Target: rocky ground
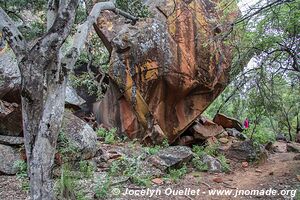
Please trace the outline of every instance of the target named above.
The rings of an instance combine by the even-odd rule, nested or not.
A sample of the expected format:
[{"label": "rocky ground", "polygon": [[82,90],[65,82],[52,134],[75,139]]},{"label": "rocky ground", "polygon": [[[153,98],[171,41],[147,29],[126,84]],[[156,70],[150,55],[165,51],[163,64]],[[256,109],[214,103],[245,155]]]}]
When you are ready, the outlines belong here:
[{"label": "rocky ground", "polygon": [[[271,188],[278,191],[285,190],[293,190],[300,189],[300,167],[299,153],[292,152],[288,152],[286,147],[288,143],[281,141],[274,144],[276,151],[275,153],[270,153],[268,159],[264,162],[259,164],[236,161],[231,160],[231,172],[227,173],[196,172],[191,166],[188,166],[188,173],[184,175],[181,179],[176,182],[167,180],[163,178],[157,178],[152,180],[152,185],[148,188],[155,191],[161,191],[161,194],[157,193],[151,197],[147,196],[117,195],[117,196],[110,195],[104,199],[181,199],[188,199],[186,200],[197,199],[238,199],[291,199],[290,195],[286,196],[279,195],[273,196],[241,196],[233,197],[237,189],[243,189],[248,190],[252,189],[267,190]],[[22,189],[22,184],[20,180],[17,180],[16,176],[10,176],[2,175],[0,178],[0,199],[9,200],[26,199],[27,195]],[[119,192],[125,193],[126,188],[132,192],[137,191],[146,190],[147,187],[138,186],[129,183],[125,180],[113,186],[109,189],[108,193]],[[186,193],[182,195],[166,195],[163,193],[171,190],[167,188],[171,188],[173,192],[186,189],[195,190],[200,189],[199,195],[191,195],[191,193]],[[217,190],[222,189],[231,190],[233,191],[231,196],[224,195],[220,196],[216,195],[212,196],[208,194],[208,190]],[[128,148],[128,154],[131,150],[127,145],[121,144],[123,145],[116,145],[114,150],[110,151],[112,159],[117,158],[118,150],[116,149],[121,149],[124,153],[124,149]],[[99,175],[104,170],[105,166],[102,169],[98,168],[94,175],[95,176]],[[111,148],[111,146],[107,144],[106,148]],[[295,199],[299,199],[299,194],[298,197],[292,198]],[[83,183],[82,187],[86,187]]]}]

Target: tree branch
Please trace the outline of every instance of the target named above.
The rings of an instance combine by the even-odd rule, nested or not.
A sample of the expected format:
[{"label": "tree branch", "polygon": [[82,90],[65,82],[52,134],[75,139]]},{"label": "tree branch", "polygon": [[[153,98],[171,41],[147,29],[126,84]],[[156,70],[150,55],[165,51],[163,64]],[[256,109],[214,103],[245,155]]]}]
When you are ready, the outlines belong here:
[{"label": "tree branch", "polygon": [[20,32],[15,25],[15,23],[5,12],[1,7],[0,10],[0,31],[3,31],[5,36],[5,38],[8,42],[8,43],[14,52],[17,58],[18,62],[19,62],[22,60],[26,53],[26,48],[27,44],[23,36]]},{"label": "tree branch", "polygon": [[114,3],[110,1],[111,2],[100,2],[95,4],[92,9],[86,21],[78,27],[77,31],[73,38],[73,45],[69,52],[63,57],[61,62],[63,67],[67,68],[68,69],[72,69],[76,62],[88,38],[90,31],[92,27],[96,22],[102,11],[106,10],[110,10],[132,20],[137,20],[137,18],[127,13],[116,8]]}]

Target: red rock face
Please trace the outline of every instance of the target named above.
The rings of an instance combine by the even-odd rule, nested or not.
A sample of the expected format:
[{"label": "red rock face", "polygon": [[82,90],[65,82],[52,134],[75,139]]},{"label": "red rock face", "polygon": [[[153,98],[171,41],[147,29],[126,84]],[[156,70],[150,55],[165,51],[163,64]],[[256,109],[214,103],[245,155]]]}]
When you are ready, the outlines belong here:
[{"label": "red rock face", "polygon": [[[184,131],[188,128],[191,124],[224,89],[228,82],[228,74],[232,57],[232,49],[223,43],[221,33],[228,31],[228,26],[235,18],[236,12],[226,18],[215,8],[218,1],[204,0],[189,1],[185,0],[166,0],[164,1],[149,1],[149,9],[153,12],[154,18],[139,21],[136,25],[125,24],[125,20],[118,18],[110,13],[105,13],[103,18],[99,20],[98,26],[112,46],[109,74],[111,79],[111,86],[105,97],[96,109],[99,122],[107,126],[118,127],[119,132],[124,132],[131,138],[140,138],[146,142],[159,143],[165,137],[172,143]],[[229,24],[222,24],[221,20],[222,16],[224,21]]]}]

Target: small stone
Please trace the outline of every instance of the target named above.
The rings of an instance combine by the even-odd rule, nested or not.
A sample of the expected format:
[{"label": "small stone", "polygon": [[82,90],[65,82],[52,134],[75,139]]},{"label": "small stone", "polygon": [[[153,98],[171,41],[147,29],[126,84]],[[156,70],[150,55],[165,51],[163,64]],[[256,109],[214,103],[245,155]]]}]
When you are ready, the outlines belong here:
[{"label": "small stone", "polygon": [[201,172],[193,172],[190,174],[194,177],[201,177]]},{"label": "small stone", "polygon": [[217,136],[217,138],[221,138],[228,137],[228,135],[227,131],[223,131],[222,133]]},{"label": "small stone", "polygon": [[300,160],[300,154],[296,155],[293,159],[294,160]]},{"label": "small stone", "polygon": [[297,175],[297,179],[300,183],[300,175]]},{"label": "small stone", "polygon": [[226,138],[220,138],[218,139],[220,143],[221,141],[222,144],[226,144],[230,141]]},{"label": "small stone", "polygon": [[214,145],[217,141],[217,139],[215,137],[211,137],[207,139],[207,144],[210,145]]},{"label": "small stone", "polygon": [[242,167],[244,168],[248,168],[249,164],[248,162],[242,162]]},{"label": "small stone", "polygon": [[213,181],[217,183],[222,183],[223,181],[224,180],[220,177],[217,177],[213,178]]},{"label": "small stone", "polygon": [[152,182],[157,185],[162,185],[164,181],[160,178],[154,178],[156,179],[152,179]]},{"label": "small stone", "polygon": [[262,173],[262,170],[256,169],[255,172]]},{"label": "small stone", "polygon": [[206,164],[208,168],[207,170],[210,172],[222,172],[222,165],[219,160],[209,155],[204,155],[202,158],[202,162]]},{"label": "small stone", "polygon": [[287,151],[290,152],[300,153],[300,144],[296,143],[288,143],[287,146]]}]

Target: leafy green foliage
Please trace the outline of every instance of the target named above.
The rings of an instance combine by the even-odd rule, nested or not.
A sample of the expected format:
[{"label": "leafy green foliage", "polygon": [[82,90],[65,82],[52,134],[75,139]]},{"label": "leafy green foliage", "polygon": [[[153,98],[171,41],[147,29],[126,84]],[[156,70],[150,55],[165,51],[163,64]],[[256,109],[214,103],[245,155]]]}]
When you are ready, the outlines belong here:
[{"label": "leafy green foliage", "polygon": [[[231,83],[210,107],[206,110],[205,114],[212,118],[219,111],[233,117],[243,121],[246,117],[250,119],[250,128],[247,132],[247,135],[257,142],[264,143],[274,140],[276,134],[283,133],[293,140],[297,127],[297,116],[299,117],[300,88],[299,75],[300,70],[299,65],[299,42],[300,27],[299,23],[300,17],[299,4],[299,0],[292,1],[259,1],[243,14],[240,18],[235,21],[230,33],[224,33],[232,37],[225,38],[226,42],[230,46],[235,49],[235,54],[231,68]],[[231,1],[224,0],[220,2],[219,8],[226,13],[230,13],[235,6]],[[251,60],[250,65],[246,65]]]},{"label": "leafy green foliage", "polygon": [[58,148],[57,148],[59,153],[61,154],[63,158],[70,154],[76,154],[78,152],[78,148],[68,140],[68,139],[63,131],[61,131],[58,136]]},{"label": "leafy green foliage", "polygon": [[142,169],[141,160],[143,158],[139,157],[130,158],[128,157],[122,157],[113,162],[109,169],[109,175],[112,176],[124,176],[128,177],[131,182],[137,185],[146,186],[150,186],[151,182],[151,177],[147,175],[141,174],[140,173]]},{"label": "leafy green foliage", "polygon": [[161,148],[159,145],[156,145],[152,147],[144,147],[144,149],[148,154],[153,155],[157,153]]},{"label": "leafy green foliage", "polygon": [[76,88],[83,87],[87,88],[89,96],[90,95],[96,95],[101,97],[104,95],[101,93],[98,94],[98,87],[95,83],[95,82],[88,72],[85,72],[80,75],[76,76],[73,74],[70,75],[70,79],[72,86]]},{"label": "leafy green foliage", "polygon": [[93,165],[91,164],[90,163],[90,162],[83,160],[79,162],[79,170],[85,178],[92,178],[93,175],[95,170]]},{"label": "leafy green foliage", "polygon": [[146,152],[147,153],[151,155],[154,155],[155,154],[160,150],[169,146],[168,140],[166,139],[164,139],[161,145],[157,145],[144,147],[144,149]]},{"label": "leafy green foliage", "polygon": [[205,164],[201,159],[201,157],[195,157],[194,159],[193,157],[192,163],[195,168],[199,171],[203,171],[204,172],[208,170],[208,166],[206,162]]},{"label": "leafy green foliage", "polygon": [[165,179],[168,179],[174,181],[172,182],[177,182],[188,172],[187,169],[186,165],[183,165],[181,168],[177,169],[168,169],[168,172],[166,176],[165,175]]},{"label": "leafy green foliage", "polygon": [[194,157],[192,160],[192,165],[199,171],[207,171],[208,169],[208,165],[202,161],[203,156],[208,155],[215,157],[219,160],[222,167],[222,171],[226,172],[230,171],[230,167],[228,163],[227,164],[227,160],[224,155],[220,154],[218,150],[219,145],[220,144],[216,143],[215,144],[204,147],[202,146],[194,145],[192,150],[194,153]]},{"label": "leafy green foliage", "polygon": [[227,162],[227,160],[225,156],[224,155],[220,155],[217,157],[220,162],[222,167],[222,171],[225,172],[229,172],[231,170],[230,167],[230,166]]},{"label": "leafy green foliage", "polygon": [[27,163],[25,161],[21,160],[17,160],[14,164],[14,168],[17,169],[17,173],[16,175],[17,179],[21,181],[22,186],[22,190],[24,191],[28,191],[29,189],[29,181],[27,171]]},{"label": "leafy green foliage", "polygon": [[61,167],[61,175],[55,187],[58,200],[59,199],[67,199],[84,200],[86,199],[84,191],[80,182],[83,179],[88,179],[93,178],[94,171],[94,167],[87,161],[80,161],[79,164],[79,171],[75,165],[71,165],[70,163],[64,163]]},{"label": "leafy green foliage", "polygon": [[111,186],[111,180],[109,176],[108,176],[104,182],[104,183],[100,180],[98,180],[96,185],[95,188],[95,194],[97,198],[104,199],[108,196]]},{"label": "leafy green foliage", "polygon": [[149,17],[150,15],[150,13],[147,7],[143,2],[143,0],[117,0],[116,2],[116,6],[124,11],[128,12],[129,13],[134,16],[141,18]]},{"label": "leafy green foliage", "polygon": [[116,135],[117,130],[116,128],[112,128],[109,130],[108,130],[104,128],[99,128],[97,131],[97,135],[100,137],[104,138],[105,143],[112,144],[116,143],[118,139]]}]

